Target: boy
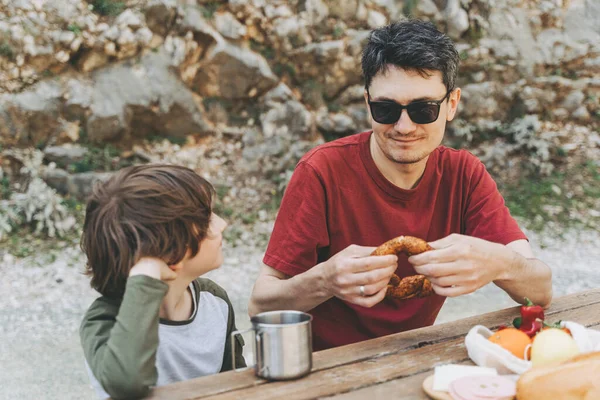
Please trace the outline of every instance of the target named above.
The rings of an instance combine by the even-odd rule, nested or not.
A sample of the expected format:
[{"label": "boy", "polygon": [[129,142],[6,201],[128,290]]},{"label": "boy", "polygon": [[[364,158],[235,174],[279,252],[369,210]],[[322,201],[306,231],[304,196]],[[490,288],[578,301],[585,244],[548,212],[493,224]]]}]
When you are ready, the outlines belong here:
[{"label": "boy", "polygon": [[88,258],[87,272],[91,277],[91,286],[102,294],[88,309],[81,324],[80,335],[93,386],[100,397],[127,398],[144,396],[153,387],[232,369],[232,346],[236,345],[236,367],[246,366],[242,355],[243,340],[239,336],[231,344],[230,333],[236,329],[233,309],[225,291],[215,283],[200,276],[222,264],[222,233],[227,223],[212,212],[214,190],[208,182],[187,168],[171,165],[145,165],[125,168],[106,181],[95,186],[87,205],[81,245]]}]

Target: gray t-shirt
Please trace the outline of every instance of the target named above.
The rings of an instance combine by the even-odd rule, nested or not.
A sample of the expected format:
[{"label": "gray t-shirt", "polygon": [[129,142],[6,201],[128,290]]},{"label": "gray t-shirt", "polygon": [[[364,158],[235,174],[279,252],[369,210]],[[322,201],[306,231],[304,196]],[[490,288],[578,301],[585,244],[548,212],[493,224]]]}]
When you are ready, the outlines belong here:
[{"label": "gray t-shirt", "polygon": [[[156,366],[158,373],[157,386],[218,373],[222,367],[228,324],[229,307],[225,300],[208,292],[195,289],[193,285],[197,285],[196,280],[190,284],[189,289],[193,297],[194,310],[190,319],[185,321],[174,321],[160,320],[158,333],[159,341],[156,357]],[[104,399],[110,397],[94,376],[86,361],[86,367],[93,387],[98,397]],[[198,290],[199,298],[195,297]]]}]

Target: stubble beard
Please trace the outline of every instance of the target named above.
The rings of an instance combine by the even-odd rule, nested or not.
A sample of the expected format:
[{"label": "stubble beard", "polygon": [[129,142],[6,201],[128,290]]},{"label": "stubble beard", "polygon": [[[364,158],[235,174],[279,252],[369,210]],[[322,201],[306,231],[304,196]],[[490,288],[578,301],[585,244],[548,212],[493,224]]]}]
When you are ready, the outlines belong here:
[{"label": "stubble beard", "polygon": [[415,151],[410,151],[412,152],[407,152],[408,154],[395,155],[390,152],[385,152],[386,157],[391,161],[397,164],[406,165],[414,164],[419,162],[426,158],[429,154],[423,151],[419,152]]}]

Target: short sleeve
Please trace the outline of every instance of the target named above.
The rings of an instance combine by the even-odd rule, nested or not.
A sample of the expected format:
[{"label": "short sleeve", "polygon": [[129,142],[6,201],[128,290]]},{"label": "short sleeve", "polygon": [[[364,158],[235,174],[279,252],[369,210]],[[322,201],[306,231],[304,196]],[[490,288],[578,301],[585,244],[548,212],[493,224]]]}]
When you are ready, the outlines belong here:
[{"label": "short sleeve", "polygon": [[481,162],[477,160],[472,173],[470,181],[468,199],[466,207],[464,219],[465,223],[465,234],[505,245],[516,240],[527,239],[526,235],[522,232],[517,223],[506,206],[503,198],[499,191],[495,182]]},{"label": "short sleeve", "polygon": [[329,246],[329,239],[326,214],[326,192],[324,184],[321,178],[314,168],[302,160],[297,166],[285,191],[263,262],[267,265],[282,272],[287,275],[293,276],[304,272],[317,264],[319,250]]}]

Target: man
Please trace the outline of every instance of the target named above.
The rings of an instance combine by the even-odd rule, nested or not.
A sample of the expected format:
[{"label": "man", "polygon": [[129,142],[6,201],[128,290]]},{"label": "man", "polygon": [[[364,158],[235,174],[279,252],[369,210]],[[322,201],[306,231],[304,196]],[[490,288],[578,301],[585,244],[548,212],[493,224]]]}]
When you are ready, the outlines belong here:
[{"label": "man", "polygon": [[[264,259],[264,265],[255,285],[249,306],[250,314],[279,309],[309,310],[313,317],[314,349],[320,350],[433,324],[445,298],[471,293],[493,281],[516,301],[523,304],[525,296],[541,306],[548,306],[552,296],[550,268],[533,256],[528,240],[511,216],[493,180],[481,162],[467,151],[451,149],[441,146],[446,124],[455,117],[462,90],[455,87],[459,58],[452,41],[429,23],[411,20],[373,30],[363,53],[362,66],[365,79],[365,101],[372,120],[372,130],[324,144],[310,151],[299,162],[286,191]],[[401,277],[422,273],[429,278],[436,294],[427,298],[403,300],[385,298],[387,283],[394,272]],[[429,242],[433,250],[408,258],[394,255],[368,256],[375,246],[399,235],[416,236]]]}]

